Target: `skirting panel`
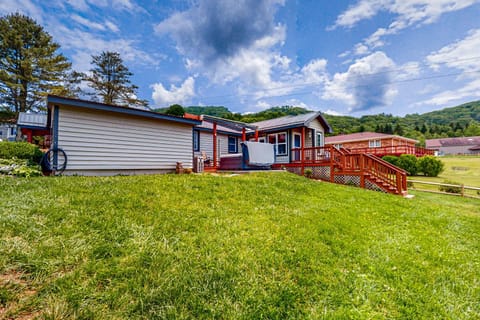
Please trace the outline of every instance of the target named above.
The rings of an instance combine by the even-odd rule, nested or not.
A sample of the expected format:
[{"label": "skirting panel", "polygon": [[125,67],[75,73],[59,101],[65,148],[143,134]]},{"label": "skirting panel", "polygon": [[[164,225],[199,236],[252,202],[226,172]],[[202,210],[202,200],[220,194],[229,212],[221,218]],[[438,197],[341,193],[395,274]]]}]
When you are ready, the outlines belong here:
[{"label": "skirting panel", "polygon": [[360,187],[360,178],[359,176],[347,175],[335,175],[335,183]]}]

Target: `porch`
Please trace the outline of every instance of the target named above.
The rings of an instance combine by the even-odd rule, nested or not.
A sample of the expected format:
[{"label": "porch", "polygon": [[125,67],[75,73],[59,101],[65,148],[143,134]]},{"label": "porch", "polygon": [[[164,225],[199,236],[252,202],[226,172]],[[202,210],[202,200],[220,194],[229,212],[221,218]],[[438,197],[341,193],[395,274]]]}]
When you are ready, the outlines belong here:
[{"label": "porch", "polygon": [[388,155],[399,156],[403,154],[414,155],[417,157],[422,157],[428,155],[434,155],[434,150],[425,148],[408,145],[401,145],[397,146],[376,147],[372,148],[351,148],[348,150],[354,153],[371,154],[380,157],[386,156]]},{"label": "porch", "polygon": [[374,155],[362,153],[355,153],[345,149],[338,149],[333,146],[326,146],[322,147],[316,147],[294,148],[291,151],[295,158],[290,163],[284,164],[274,164],[273,168],[284,168],[289,171],[301,175],[305,175],[305,171],[310,170],[312,178],[328,181],[335,183],[351,185],[372,190],[401,195],[407,195],[407,175],[405,171],[396,167]]}]

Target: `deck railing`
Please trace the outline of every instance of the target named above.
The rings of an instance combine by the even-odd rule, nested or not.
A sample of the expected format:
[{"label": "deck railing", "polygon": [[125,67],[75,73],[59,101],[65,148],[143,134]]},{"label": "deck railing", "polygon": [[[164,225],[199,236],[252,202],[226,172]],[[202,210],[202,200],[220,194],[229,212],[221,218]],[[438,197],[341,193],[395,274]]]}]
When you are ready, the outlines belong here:
[{"label": "deck railing", "polygon": [[[357,153],[350,152],[345,149],[338,149],[332,146],[327,146],[323,147],[318,147],[296,148],[292,149],[293,160],[290,165],[303,167],[308,166],[331,166],[332,182],[334,178],[333,174],[351,174],[361,176],[361,186],[364,187],[365,179],[369,179],[375,183],[380,183],[385,187],[395,189],[395,193],[402,194],[407,191],[407,185],[406,172],[371,154]],[[339,171],[335,173],[333,169],[335,167]]]},{"label": "deck railing", "polygon": [[389,146],[385,147],[365,148],[355,148],[349,149],[352,153],[372,154],[377,156],[394,155],[408,154],[417,156],[434,155],[434,150],[424,148],[420,147],[405,145],[399,146]]}]

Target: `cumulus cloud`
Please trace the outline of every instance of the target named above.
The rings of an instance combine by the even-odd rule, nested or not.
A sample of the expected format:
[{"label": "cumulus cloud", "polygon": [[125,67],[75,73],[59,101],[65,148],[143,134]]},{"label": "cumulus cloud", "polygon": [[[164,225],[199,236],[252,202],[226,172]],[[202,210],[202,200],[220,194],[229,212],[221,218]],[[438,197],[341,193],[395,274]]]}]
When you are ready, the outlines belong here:
[{"label": "cumulus cloud", "polygon": [[162,83],[157,83],[152,85],[153,91],[152,98],[156,106],[161,107],[165,107],[174,104],[184,104],[189,102],[191,98],[195,96],[195,81],[193,77],[189,77],[178,87],[172,84],[169,90],[165,88]]},{"label": "cumulus cloud", "polygon": [[351,28],[361,21],[372,17],[383,11],[389,12],[395,16],[392,22],[386,27],[381,27],[364,40],[363,44],[357,44],[357,46],[364,45],[372,49],[380,47],[384,45],[385,41],[383,40],[386,36],[396,34],[404,29],[415,25],[430,24],[438,20],[439,17],[446,13],[463,9],[473,5],[479,2],[478,0],[437,0],[433,1],[429,0],[361,0],[355,4],[349,7],[346,11],[339,15],[332,29],[339,27]]},{"label": "cumulus cloud", "polygon": [[236,55],[240,50],[251,47],[256,41],[272,34],[275,26],[274,21],[275,7],[281,2],[277,0],[227,0],[223,1],[209,0],[203,0],[188,10],[176,13],[154,27],[157,34],[168,34],[176,41],[179,51],[188,56],[198,56],[203,60],[208,61],[215,60]]},{"label": "cumulus cloud", "polygon": [[391,84],[393,77],[392,70],[394,70],[395,64],[384,52],[376,52],[375,53],[357,60],[343,73],[337,73],[329,80],[325,84],[325,89],[321,98],[328,100],[338,100],[344,102],[350,107],[349,111],[354,112],[367,110],[378,107],[382,107],[386,105],[392,100],[396,93],[396,91]]}]

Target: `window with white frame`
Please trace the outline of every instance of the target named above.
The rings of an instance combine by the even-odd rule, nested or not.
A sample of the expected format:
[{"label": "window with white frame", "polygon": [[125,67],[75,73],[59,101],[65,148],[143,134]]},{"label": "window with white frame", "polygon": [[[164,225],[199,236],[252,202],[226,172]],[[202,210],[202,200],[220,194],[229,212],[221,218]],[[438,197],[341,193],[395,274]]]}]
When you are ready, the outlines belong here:
[{"label": "window with white frame", "polygon": [[324,137],[323,132],[318,132],[317,131],[316,136],[315,146],[319,147],[323,147],[324,145]]},{"label": "window with white frame", "polygon": [[194,151],[200,151],[200,132],[196,130],[194,130],[193,133],[193,147]]},{"label": "window with white frame", "polygon": [[341,144],[334,144],[334,147],[338,149],[340,149],[344,146]]},{"label": "window with white frame", "polygon": [[370,148],[374,148],[381,147],[381,140],[369,140],[369,146]]},{"label": "window with white frame", "polygon": [[281,132],[283,133],[269,134],[268,137],[268,143],[273,144],[275,145],[276,155],[287,155],[287,136],[286,132]]},{"label": "window with white frame", "polygon": [[238,151],[238,138],[234,136],[228,136],[228,153],[237,153]]}]

